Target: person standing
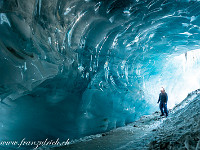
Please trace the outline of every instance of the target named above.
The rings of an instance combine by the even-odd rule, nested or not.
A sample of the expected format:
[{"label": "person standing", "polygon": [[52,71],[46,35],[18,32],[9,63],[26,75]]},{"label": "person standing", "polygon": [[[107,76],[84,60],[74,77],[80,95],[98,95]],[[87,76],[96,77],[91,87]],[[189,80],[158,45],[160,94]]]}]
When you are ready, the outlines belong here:
[{"label": "person standing", "polygon": [[[159,97],[157,104],[158,103],[160,102],[159,106],[161,113],[160,117],[161,116],[165,116],[164,115],[165,112],[167,118],[168,115],[168,113],[167,106],[168,97],[167,93],[166,93],[164,88],[162,86],[161,90],[161,94],[160,92]],[[164,112],[163,111],[164,108]]]}]

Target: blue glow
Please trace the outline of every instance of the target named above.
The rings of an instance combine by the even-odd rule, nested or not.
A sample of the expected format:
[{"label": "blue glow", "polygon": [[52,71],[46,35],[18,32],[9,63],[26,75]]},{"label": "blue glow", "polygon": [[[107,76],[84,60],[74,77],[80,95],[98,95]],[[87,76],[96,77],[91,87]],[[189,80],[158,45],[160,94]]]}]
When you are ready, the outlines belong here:
[{"label": "blue glow", "polygon": [[43,139],[47,136],[60,139],[77,138],[97,133],[108,131],[114,128],[122,126],[136,120],[143,115],[149,114],[158,109],[157,101],[161,86],[164,86],[169,96],[169,109],[184,99],[188,93],[200,87],[200,75],[199,71],[200,47],[200,2],[196,0],[189,1],[159,0],[133,0],[129,1],[121,0],[104,0],[100,1],[88,0],[47,1],[39,0],[33,2],[4,0],[0,5],[3,13],[0,13],[0,66],[1,70],[0,77],[0,97],[2,104],[0,119],[0,129],[1,139],[20,139],[26,137],[33,139]]}]

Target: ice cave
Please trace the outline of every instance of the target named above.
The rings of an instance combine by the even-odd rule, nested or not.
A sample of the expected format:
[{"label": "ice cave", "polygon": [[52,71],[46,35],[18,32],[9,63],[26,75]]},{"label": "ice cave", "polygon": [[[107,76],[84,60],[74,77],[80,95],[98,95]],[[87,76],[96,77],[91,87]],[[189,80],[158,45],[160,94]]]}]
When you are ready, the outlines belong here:
[{"label": "ice cave", "polygon": [[[67,145],[38,145],[38,149],[103,150],[173,149],[200,150],[200,144],[200,38],[200,0],[0,0],[0,149],[35,149],[34,141],[53,140],[68,141]],[[168,97],[169,118],[160,117],[160,111],[157,102],[161,87],[165,87]],[[18,145],[24,140],[31,142]],[[15,140],[17,145],[12,144]]]}]

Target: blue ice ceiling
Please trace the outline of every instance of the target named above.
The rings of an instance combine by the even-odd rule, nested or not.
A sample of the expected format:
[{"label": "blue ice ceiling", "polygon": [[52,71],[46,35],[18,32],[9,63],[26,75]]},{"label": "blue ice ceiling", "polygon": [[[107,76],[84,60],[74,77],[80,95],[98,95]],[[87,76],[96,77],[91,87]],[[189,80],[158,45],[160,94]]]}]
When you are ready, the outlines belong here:
[{"label": "blue ice ceiling", "polygon": [[109,130],[126,124],[137,119],[141,116],[157,110],[157,101],[160,87],[164,86],[169,96],[169,108],[179,102],[190,92],[200,87],[199,69],[200,57],[200,2],[196,0],[125,0],[107,0],[103,1],[91,0],[0,0],[0,97],[2,102],[0,107],[0,133],[2,139],[20,139],[26,137],[30,139],[61,138],[76,138]]}]

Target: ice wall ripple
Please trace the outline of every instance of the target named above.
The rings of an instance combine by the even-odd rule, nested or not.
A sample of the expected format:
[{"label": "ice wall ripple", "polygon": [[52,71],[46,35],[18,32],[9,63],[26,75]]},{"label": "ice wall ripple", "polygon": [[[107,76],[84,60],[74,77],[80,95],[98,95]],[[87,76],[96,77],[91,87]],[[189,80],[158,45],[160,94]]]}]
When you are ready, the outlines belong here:
[{"label": "ice wall ripple", "polygon": [[[64,101],[62,112],[67,115],[64,122],[67,128],[75,126],[74,130],[76,134],[66,132],[66,136],[75,137],[94,133],[109,130],[115,127],[124,125],[129,122],[135,120],[143,114],[151,112],[156,107],[151,104],[155,102],[149,96],[147,89],[153,89],[148,84],[152,77],[159,77],[163,68],[170,69],[164,65],[169,56],[183,54],[190,50],[199,49],[199,11],[200,3],[196,1],[150,0],[143,1],[139,0],[127,1],[115,0],[117,1],[107,0],[103,1],[91,0],[75,0],[71,1],[59,0],[32,0],[28,1],[20,0],[8,0],[0,2],[0,44],[1,52],[0,96],[1,100],[6,101],[18,99],[26,99],[32,101],[28,94],[39,95],[36,99],[45,100],[47,106],[56,105]],[[47,112],[42,112],[47,118],[50,114]],[[172,72],[177,69],[172,67],[170,71]],[[56,131],[48,134],[55,135]],[[76,121],[68,121],[73,119],[73,115]]]}]

